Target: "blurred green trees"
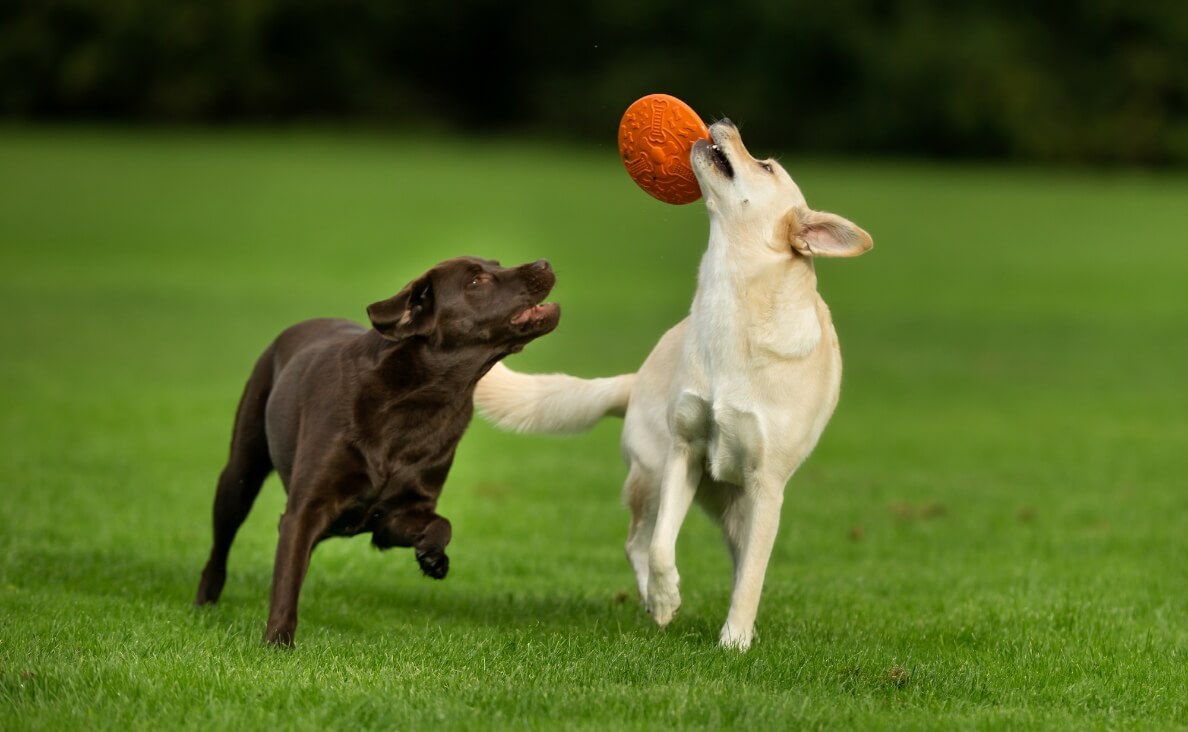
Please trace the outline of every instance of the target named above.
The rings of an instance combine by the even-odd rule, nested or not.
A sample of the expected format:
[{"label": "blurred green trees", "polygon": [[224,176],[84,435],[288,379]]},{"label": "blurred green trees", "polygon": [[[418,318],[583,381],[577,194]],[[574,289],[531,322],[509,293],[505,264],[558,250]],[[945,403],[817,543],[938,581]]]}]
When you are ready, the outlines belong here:
[{"label": "blurred green trees", "polygon": [[609,140],[625,105],[643,94],[661,90],[682,97],[707,117],[726,114],[748,126],[748,138],[783,149],[1154,164],[1188,164],[1188,4],[1155,0],[1083,0],[1076,2],[900,0],[737,0],[732,3],[621,0],[413,2],[409,0],[6,0],[0,3],[0,117],[38,119],[76,118],[191,122],[321,120],[392,124],[407,128],[492,130]]}]

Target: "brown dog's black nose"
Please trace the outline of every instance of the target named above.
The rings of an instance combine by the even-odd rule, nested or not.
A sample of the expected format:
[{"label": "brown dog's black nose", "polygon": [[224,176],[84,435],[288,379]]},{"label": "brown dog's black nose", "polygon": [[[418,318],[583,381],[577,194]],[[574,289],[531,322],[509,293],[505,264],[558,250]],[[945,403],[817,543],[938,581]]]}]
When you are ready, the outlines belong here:
[{"label": "brown dog's black nose", "polygon": [[540,270],[546,270],[550,269],[550,265],[548,261],[544,259],[541,259],[531,264],[530,267],[531,269]]}]

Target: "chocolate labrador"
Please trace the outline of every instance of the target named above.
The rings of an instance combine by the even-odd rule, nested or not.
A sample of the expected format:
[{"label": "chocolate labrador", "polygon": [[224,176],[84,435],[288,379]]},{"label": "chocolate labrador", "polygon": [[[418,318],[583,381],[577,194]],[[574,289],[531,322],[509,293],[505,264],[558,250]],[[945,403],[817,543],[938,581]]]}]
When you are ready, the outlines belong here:
[{"label": "chocolate labrador", "polygon": [[213,510],[214,542],[197,591],[196,605],[216,603],[224,586],[229,549],[268,474],[275,468],[288,495],[280,526],[265,641],[291,646],[297,623],[298,598],[314,546],[325,538],[370,532],[376,548],[412,547],[424,575],[444,579],[450,564],[444,550],[451,537],[451,523],[435,510],[459,441],[472,418],[474,385],[496,362],[557,327],[560,314],[557,304],[542,304],[556,280],[546,260],[507,269],[490,260],[466,257],[440,263],[391,298],[369,306],[371,330],[344,319],[307,320],[284,331],[263,353],[250,376],[237,411],[228,463],[220,475]]}]

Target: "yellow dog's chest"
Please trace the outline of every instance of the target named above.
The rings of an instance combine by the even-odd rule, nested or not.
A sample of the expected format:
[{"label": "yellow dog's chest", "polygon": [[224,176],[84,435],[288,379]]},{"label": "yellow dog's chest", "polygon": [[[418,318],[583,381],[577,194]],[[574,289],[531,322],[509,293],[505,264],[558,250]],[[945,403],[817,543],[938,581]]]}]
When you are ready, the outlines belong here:
[{"label": "yellow dog's chest", "polygon": [[715,481],[743,485],[746,473],[759,463],[764,442],[763,425],[758,412],[722,399],[712,401],[687,391],[678,400],[674,412],[673,427],[678,439],[704,453],[705,469]]}]

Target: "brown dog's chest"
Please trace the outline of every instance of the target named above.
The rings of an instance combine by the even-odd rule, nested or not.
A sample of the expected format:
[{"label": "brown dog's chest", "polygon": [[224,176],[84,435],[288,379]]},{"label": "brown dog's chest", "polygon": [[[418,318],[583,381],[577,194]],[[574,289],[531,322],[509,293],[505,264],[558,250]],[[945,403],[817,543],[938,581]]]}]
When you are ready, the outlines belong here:
[{"label": "brown dog's chest", "polygon": [[[469,422],[473,409],[468,393],[463,390],[463,399],[430,406],[413,403],[400,395],[365,389],[348,410],[338,412],[344,419],[336,428],[332,420],[321,423],[322,430],[306,428],[301,462],[320,473],[339,476],[318,497],[330,519],[322,538],[372,533],[376,546],[411,546],[417,540],[417,529],[433,514],[453,460],[456,447]],[[288,488],[291,475],[290,465],[277,465]],[[316,497],[290,494],[290,499],[302,502]],[[323,440],[313,439],[315,432],[322,432]]]},{"label": "brown dog's chest", "polygon": [[403,476],[376,483],[369,480],[360,480],[340,494],[334,518],[323,536],[353,536],[363,533],[372,533],[376,546],[411,546],[417,537],[413,527],[423,524],[422,518],[433,514],[444,483],[444,476],[449,467],[448,463],[442,468],[417,477]]},{"label": "brown dog's chest", "polygon": [[339,452],[350,464],[340,466],[340,474],[356,476],[339,483],[334,520],[326,531],[325,536],[351,536],[371,532],[376,546],[411,546],[416,538],[413,528],[422,523],[419,519],[434,512],[453,460],[460,432],[446,434],[440,429],[425,429],[417,433],[410,431],[384,432],[384,442],[364,438],[357,440],[346,450]]},{"label": "brown dog's chest", "polygon": [[458,444],[470,420],[473,409],[468,399],[464,405],[453,405],[435,410],[404,410],[362,406],[356,410],[353,445],[359,462],[373,488],[381,493],[390,496],[400,493],[404,486],[414,486],[433,493],[435,498],[444,483]]}]

